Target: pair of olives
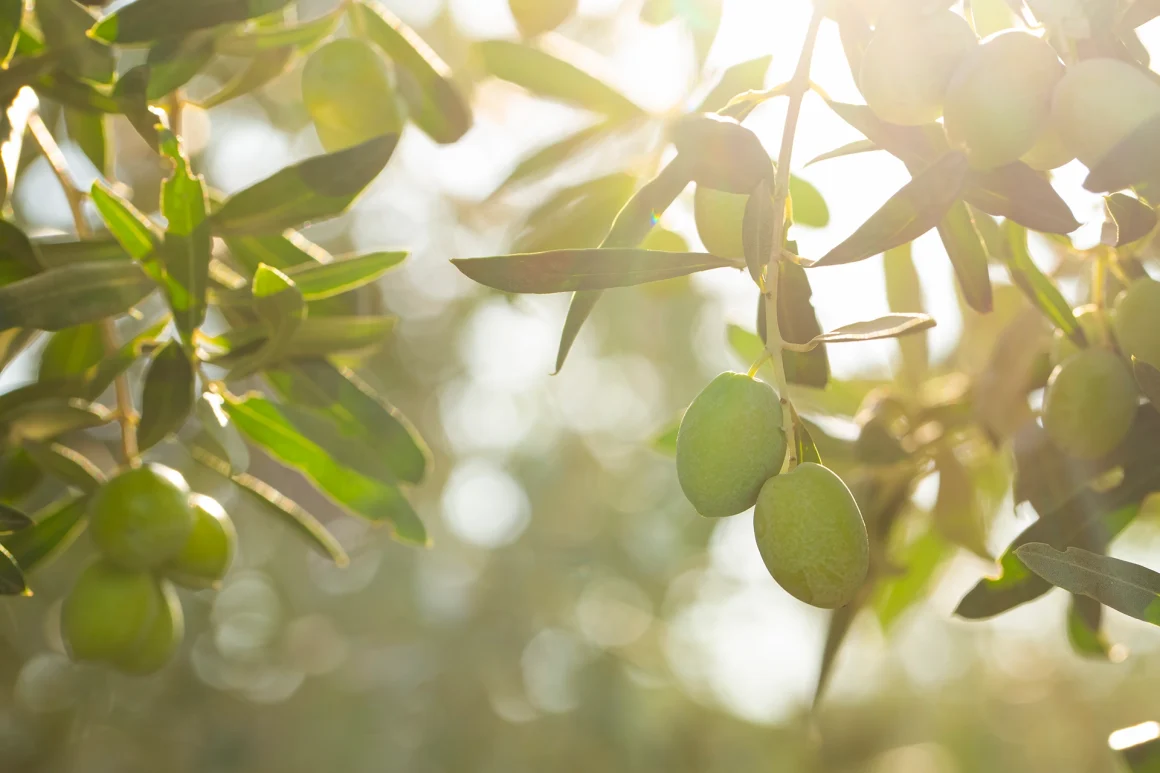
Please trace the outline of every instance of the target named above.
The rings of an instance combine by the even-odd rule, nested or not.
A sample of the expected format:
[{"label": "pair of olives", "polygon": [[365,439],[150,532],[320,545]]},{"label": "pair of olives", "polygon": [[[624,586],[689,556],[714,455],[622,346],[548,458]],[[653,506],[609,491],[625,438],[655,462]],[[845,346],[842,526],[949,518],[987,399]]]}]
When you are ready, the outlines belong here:
[{"label": "pair of olives", "polygon": [[979,42],[964,18],[947,9],[932,13],[895,12],[881,18],[865,51],[858,78],[861,91],[871,109],[886,122],[903,125],[932,123],[941,115],[951,143],[967,148],[973,165],[984,170],[1021,160],[1041,172],[1061,166],[1076,157],[1090,168],[1142,124],[1160,114],[1160,85],[1140,68],[1115,58],[1086,59],[1066,68],[1047,41],[1024,31],[1004,31]]},{"label": "pair of olives", "polygon": [[182,475],[163,465],[151,464],[126,470],[103,485],[91,498],[88,510],[89,527],[100,556],[83,571],[62,606],[61,632],[72,659],[105,663],[131,673],[152,673],[169,661],[182,640],[184,628],[182,609],[173,582],[192,588],[212,587],[224,576],[231,562],[236,540],[234,525],[220,504],[210,497],[191,493]]},{"label": "pair of olives", "polygon": [[[1056,445],[1078,459],[1096,459],[1109,454],[1123,442],[1133,425],[1138,408],[1139,394],[1130,363],[1131,357],[1155,367],[1160,367],[1160,283],[1146,278],[1133,283],[1119,298],[1111,314],[1111,331],[1105,330],[1100,311],[1092,306],[1079,308],[1075,315],[1090,345],[1082,350],[1058,333],[1051,355],[1057,365],[1048,383],[1043,407],[1043,426]],[[1110,347],[1114,340],[1120,354]]]},{"label": "pair of olives", "polygon": [[826,467],[807,462],[781,474],[788,444],[780,398],[769,385],[740,373],[723,373],[713,380],[694,400],[682,419],[677,438],[677,473],[683,492],[701,515],[725,518],[755,506],[754,527],[760,553],[773,578],[792,595],[810,605],[833,609],[849,603],[862,585],[868,572],[869,554],[867,531],[857,503],[842,479]]}]

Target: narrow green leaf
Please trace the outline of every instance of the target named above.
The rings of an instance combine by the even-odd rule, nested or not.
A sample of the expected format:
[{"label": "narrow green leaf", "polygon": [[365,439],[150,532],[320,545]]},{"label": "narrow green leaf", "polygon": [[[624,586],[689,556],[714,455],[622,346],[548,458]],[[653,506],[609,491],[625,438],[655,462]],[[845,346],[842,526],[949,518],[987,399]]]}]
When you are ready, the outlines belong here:
[{"label": "narrow green leaf", "polygon": [[15,49],[23,16],[24,4],[23,0],[0,0],[0,67],[8,67]]},{"label": "narrow green leaf", "polygon": [[912,541],[901,551],[901,555],[892,558],[891,563],[899,566],[903,571],[893,577],[883,578],[875,590],[873,605],[880,624],[888,633],[904,612],[926,596],[928,588],[939,567],[943,565],[950,549],[946,542],[933,531],[928,531]]},{"label": "narrow green leaf", "polygon": [[475,44],[475,49],[485,69],[489,74],[522,87],[535,95],[559,101],[617,119],[631,119],[642,115],[642,109],[618,91],[576,66],[538,48],[526,44],[502,40],[488,40]]},{"label": "narrow green leaf", "polygon": [[536,151],[520,162],[492,196],[507,190],[516,184],[530,182],[552,171],[564,162],[573,160],[592,145],[611,134],[614,126],[611,121],[602,121],[565,137]]},{"label": "narrow green leaf", "polygon": [[1007,251],[1004,256],[1013,282],[1042,313],[1059,329],[1081,347],[1087,344],[1083,331],[1075,319],[1072,309],[1054,283],[1036,266],[1028,250],[1026,229],[1009,220],[1004,226],[1007,239]]},{"label": "narrow green leaf", "polygon": [[287,47],[293,47],[300,50],[312,48],[330,36],[337,28],[342,19],[345,9],[340,6],[333,11],[311,20],[292,25],[260,26],[223,35],[216,43],[216,49],[219,53],[231,56],[253,56],[269,50]]},{"label": "narrow green leaf", "polygon": [[682,253],[637,249],[596,248],[579,250],[559,250],[541,253],[452,260],[453,264],[468,277],[486,286],[506,292],[523,293],[548,293],[607,289],[663,280],[721,267],[740,268],[740,262],[715,257],[706,253]]},{"label": "narrow green leaf", "polygon": [[242,473],[231,473],[229,464],[195,445],[190,451],[195,460],[236,484],[253,500],[265,510],[285,521],[319,553],[341,567],[349,565],[349,558],[339,542],[318,520],[303,508],[268,484],[253,476]]},{"label": "narrow green leaf", "polygon": [[1110,246],[1122,246],[1136,241],[1148,235],[1155,229],[1157,222],[1157,214],[1154,208],[1131,196],[1121,193],[1115,193],[1105,198],[1107,210],[1117,228],[1116,237]]},{"label": "narrow green leaf", "polygon": [[826,636],[821,655],[821,660],[814,690],[813,704],[816,708],[820,703],[828,686],[839,651],[847,636],[854,619],[861,610],[862,602],[858,600],[830,612]]},{"label": "narrow green leaf", "polygon": [[[791,344],[807,343],[823,333],[812,302],[812,290],[807,273],[802,267],[782,260],[778,266],[780,280],[777,309],[780,330],[783,340]],[[783,349],[783,363],[788,383],[822,389],[826,387],[829,381],[830,371],[827,351],[824,343],[807,352],[800,352]],[[759,340],[764,350],[765,319],[766,305],[764,298],[759,297],[757,326],[760,336]]]},{"label": "narrow green leaf", "polygon": [[791,407],[793,420],[795,453],[795,458],[798,464],[807,463],[823,464],[821,455],[808,428],[795,409]]},{"label": "narrow green leaf", "polygon": [[137,0],[104,17],[91,31],[90,35],[98,40],[123,45],[143,44],[177,34],[183,34],[196,30],[212,28],[233,22],[239,22],[273,13],[289,4],[290,0],[202,0],[193,4],[186,0]]},{"label": "narrow green leaf", "polygon": [[407,252],[377,252],[360,256],[340,259],[328,264],[318,265],[304,265],[286,270],[286,274],[294,283],[307,301],[321,300],[343,294],[375,282],[390,270],[400,264],[407,256]]},{"label": "narrow green leaf", "polygon": [[[883,257],[887,301],[890,311],[900,313],[922,313],[926,311],[920,278],[913,259],[911,245],[907,244],[887,251]],[[929,349],[927,335],[912,335],[899,340],[899,346],[902,357],[902,374],[907,384],[915,388],[925,380],[929,367]]]},{"label": "narrow green leaf", "polygon": [[185,85],[205,67],[213,57],[215,52],[214,35],[207,33],[200,33],[187,36],[162,40],[151,48],[146,59],[148,74],[145,96],[149,100],[160,100]]},{"label": "narrow green leaf", "polygon": [[241,362],[241,369],[237,373],[231,372],[230,379],[251,373],[255,368],[264,369],[284,360],[366,352],[381,346],[392,331],[396,320],[392,316],[369,316],[353,317],[308,317],[302,321],[289,339],[281,343],[275,350],[267,351],[256,365],[244,359],[266,344],[269,339],[265,327],[229,331],[215,341],[227,349],[227,353],[210,358],[213,363],[227,366]]},{"label": "narrow green leaf", "polygon": [[663,455],[671,457],[675,457],[677,440],[680,426],[680,419],[674,422],[655,435],[651,443],[652,449]]},{"label": "narrow green leaf", "polygon": [[0,286],[33,276],[43,269],[35,248],[24,232],[15,225],[5,220],[0,220]]},{"label": "narrow green leaf", "polygon": [[118,105],[118,111],[123,113],[130,124],[153,152],[162,153],[159,127],[168,126],[168,115],[159,108],[152,106],[148,95],[151,76],[150,68],[146,65],[139,65],[129,69],[120,76],[114,85],[112,97]]},{"label": "narrow green leaf", "polygon": [[401,541],[422,545],[428,544],[425,529],[410,505],[397,488],[369,478],[339,465],[331,455],[298,432],[276,404],[256,395],[243,398],[228,399],[224,407],[239,430],[253,442],[282,462],[301,471],[333,499],[354,513],[372,521],[391,523],[395,537]]},{"label": "narrow green leaf", "polygon": [[635,176],[627,173],[615,173],[563,189],[535,209],[526,220],[522,230],[513,242],[512,253],[532,253],[563,249],[596,247],[603,240],[616,216],[635,191],[637,181]]},{"label": "narrow green leaf", "polygon": [[[603,248],[624,248],[638,246],[649,234],[662,213],[669,207],[692,180],[689,161],[678,156],[663,169],[655,178],[638,190],[619,213],[602,245]],[[568,353],[584,323],[600,297],[601,290],[575,292],[572,297],[562,333],[556,363],[556,373],[562,368]]]},{"label": "narrow green leaf", "polygon": [[806,344],[786,344],[786,348],[792,351],[806,352],[811,350],[821,343],[837,343],[858,342],[894,338],[919,332],[934,327],[936,323],[933,318],[925,314],[893,314],[872,320],[856,322],[817,336]]},{"label": "narrow green leaf", "polygon": [[882,150],[871,140],[865,139],[863,140],[856,140],[833,150],[821,154],[815,157],[805,164],[806,167],[828,160],[875,151]]},{"label": "narrow green leaf", "polygon": [[[38,95],[42,98],[47,98],[73,108],[110,114],[122,113],[127,110],[127,105],[115,95],[110,94],[61,70],[54,70],[47,72],[41,71],[28,79]],[[14,70],[16,65],[22,64],[22,60],[17,59],[10,73]],[[26,65],[30,74],[33,70],[33,63]],[[32,62],[39,64],[42,60],[38,58]]]},{"label": "narrow green leaf", "polygon": [[761,286],[764,273],[775,252],[773,227],[775,216],[770,184],[768,180],[762,180],[752,194],[748,197],[744,213],[742,229],[742,238],[745,263],[754,282]]},{"label": "narrow green leaf", "polygon": [[830,214],[828,206],[818,190],[810,183],[792,174],[790,179],[789,192],[792,203],[793,223],[800,225],[815,228],[822,228],[828,226],[830,219]]},{"label": "narrow green leaf", "polygon": [[986,531],[975,482],[970,473],[952,449],[938,452],[935,461],[939,476],[939,489],[932,515],[933,524],[938,533],[950,542],[960,546],[982,557],[989,558],[986,548]]},{"label": "narrow green leaf", "polygon": [[170,141],[173,150],[167,152],[174,164],[173,174],[162,183],[161,211],[167,222],[161,254],[165,270],[167,297],[179,331],[188,346],[206,316],[209,264],[212,254],[212,238],[207,216],[206,190],[203,178],[193,173],[177,138]]},{"label": "narrow green leaf", "polygon": [[0,546],[0,596],[10,596],[17,595],[28,596],[32,595],[22,571],[7,548]]},{"label": "narrow green leaf", "polygon": [[919,173],[895,194],[850,237],[813,265],[820,266],[845,264],[865,259],[911,241],[939,224],[962,192],[969,167],[965,155],[953,150]]},{"label": "narrow green leaf", "polygon": [[938,231],[953,267],[964,298],[969,306],[980,313],[989,313],[993,308],[992,285],[988,268],[988,257],[985,245],[977,229],[970,209],[963,201],[954,203],[946,215],[938,224]]},{"label": "narrow green leaf", "polygon": [[1071,594],[1067,616],[1067,636],[1072,647],[1079,655],[1108,660],[1111,646],[1101,629],[1103,613],[1103,607],[1099,602],[1087,597]]},{"label": "narrow green leaf", "polygon": [[170,340],[156,352],[144,376],[141,417],[138,427],[138,443],[142,451],[149,449],[170,434],[180,429],[192,411],[196,395],[196,378],[194,369],[189,357],[176,340]]},{"label": "narrow green leaf", "polygon": [[334,421],[341,431],[374,447],[398,479],[410,483],[421,482],[429,463],[429,452],[413,428],[399,412],[350,370],[339,368],[322,359],[298,359],[285,362],[265,373],[266,378],[285,401],[324,412]]},{"label": "narrow green leaf", "polygon": [[1142,393],[1156,409],[1160,411],[1160,370],[1153,366],[1133,356],[1132,363],[1136,379]]},{"label": "narrow green leaf", "polygon": [[1070,546],[1062,552],[1042,543],[1030,543],[1017,548],[1016,553],[1026,566],[1052,584],[1076,594],[1086,596],[1132,617],[1160,626],[1160,573],[1133,563]]},{"label": "narrow green leaf", "polygon": [[281,340],[289,338],[306,316],[307,311],[304,298],[294,281],[278,269],[262,264],[255,273],[251,289],[254,309],[258,316],[265,326],[272,340]]},{"label": "narrow green leaf", "polygon": [[48,506],[35,516],[35,525],[0,539],[2,545],[26,574],[30,573],[67,547],[83,529],[88,500],[87,495],[59,501]]},{"label": "narrow green leaf", "polygon": [[99,325],[93,323],[69,328],[52,335],[41,356],[37,379],[42,382],[78,376],[101,361],[105,354],[104,346]]},{"label": "narrow green leaf", "polygon": [[283,170],[230,197],[211,218],[215,231],[220,235],[252,235],[277,233],[317,220],[333,217],[343,212],[386,165],[398,141],[398,135],[385,135],[360,145],[334,153],[314,157]]},{"label": "narrow green leaf", "polygon": [[52,269],[68,267],[78,263],[94,263],[110,261],[120,261],[131,264],[131,258],[122,245],[112,238],[105,238],[83,241],[59,240],[37,241],[34,246],[45,269]]},{"label": "narrow green leaf", "polygon": [[24,447],[39,467],[65,484],[87,494],[96,491],[105,481],[105,477],[99,467],[75,450],[58,443],[44,445],[37,443],[27,443]]},{"label": "narrow green leaf", "polygon": [[34,523],[31,518],[19,510],[7,504],[0,503],[0,536],[5,536],[22,530],[31,527]]},{"label": "narrow green leaf", "polygon": [[137,261],[143,261],[160,248],[164,237],[160,228],[130,202],[115,192],[102,181],[98,180],[92,185],[91,196],[94,204],[110,232],[127,254]]},{"label": "narrow green leaf", "polygon": [[698,114],[682,117],[671,127],[670,138],[678,152],[686,157],[691,178],[700,186],[737,194],[750,194],[765,179],[773,187],[773,171],[772,162],[756,134],[736,121],[714,114]]},{"label": "narrow green leaf", "polygon": [[456,142],[471,128],[473,121],[469,104],[456,85],[452,82],[450,69],[418,35],[382,6],[360,0],[349,5],[349,11],[355,30],[381,49],[396,64],[400,91],[407,105],[410,119],[423,131],[438,143],[447,144]]},{"label": "narrow green leaf", "polygon": [[111,83],[114,72],[114,52],[106,45],[85,35],[96,20],[89,10],[73,0],[38,0],[33,7],[48,50],[57,56],[65,69],[72,74],[85,80],[104,84]]},{"label": "narrow green leaf", "polygon": [[111,412],[102,405],[74,398],[70,399],[53,397],[29,402],[3,413],[9,435],[17,442],[45,442],[67,433],[90,429],[108,424],[113,418]]},{"label": "narrow green leaf", "polygon": [[19,327],[54,331],[124,313],[145,298],[156,287],[139,265],[129,262],[98,262],[77,264],[64,268],[52,269],[22,280],[0,287],[0,330]]},{"label": "narrow green leaf", "polygon": [[227,237],[225,241],[235,264],[250,279],[262,263],[289,273],[295,267],[332,263],[335,259],[322,248],[306,239],[293,230],[276,235],[256,236],[239,236]]},{"label": "narrow green leaf", "polygon": [[766,55],[757,58],[741,62],[726,69],[714,86],[694,112],[707,113],[719,111],[727,105],[736,96],[744,92],[764,88],[765,79],[772,61],[772,55]]},{"label": "narrow green leaf", "polygon": [[286,71],[296,54],[294,48],[282,48],[261,52],[252,58],[244,68],[218,90],[198,103],[200,107],[207,110],[258,90],[272,81]]},{"label": "narrow green leaf", "polygon": [[1160,179],[1160,153],[1156,148],[1155,138],[1160,130],[1160,115],[1146,121],[1104,155],[1102,159],[1090,172],[1084,183],[1085,190],[1099,193],[1123,190],[1135,184],[1149,182]]},{"label": "narrow green leaf", "polygon": [[106,114],[64,107],[64,115],[66,128],[69,139],[78,146],[101,175],[110,175],[110,163],[111,157],[110,148],[106,135]]}]

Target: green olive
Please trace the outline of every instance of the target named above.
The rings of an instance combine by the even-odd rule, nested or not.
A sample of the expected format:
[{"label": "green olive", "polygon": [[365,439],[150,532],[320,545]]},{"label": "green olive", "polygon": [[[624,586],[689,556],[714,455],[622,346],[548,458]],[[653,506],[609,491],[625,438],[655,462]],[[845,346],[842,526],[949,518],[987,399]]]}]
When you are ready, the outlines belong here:
[{"label": "green olive", "polygon": [[381,135],[400,132],[402,120],[395,93],[383,58],[365,42],[352,38],[341,38],[330,42],[314,51],[307,60],[302,73],[302,92],[305,105],[314,123],[323,147],[331,152],[361,144]]},{"label": "green olive", "polygon": [[1113,322],[1116,340],[1124,357],[1134,358],[1160,369],[1160,282],[1149,279],[1135,281],[1117,300]]},{"label": "green olive", "polygon": [[1160,116],[1160,85],[1141,69],[1119,59],[1102,58],[1084,60],[1070,66],[1054,92],[1052,112],[1053,123],[1068,150],[1089,168],[1096,166],[1108,152],[1146,122]]},{"label": "green olive", "polygon": [[118,653],[109,661],[117,668],[127,673],[142,675],[156,672],[172,659],[184,636],[184,619],[181,604],[171,583],[164,581],[154,581],[157,597],[159,601],[157,612],[150,624],[144,630],[142,636],[135,647]]},{"label": "green olive", "polygon": [[129,569],[150,569],[164,564],[181,550],[193,529],[194,515],[188,503],[189,489],[183,477],[176,470],[157,464],[150,464],[123,472],[106,483],[93,495],[89,508],[90,529],[98,549],[112,562]]},{"label": "green olive", "polygon": [[1044,130],[1036,140],[1032,148],[1020,157],[1021,161],[1037,171],[1049,171],[1060,167],[1075,159],[1075,155],[1067,146],[1052,122]]},{"label": "green olive", "polygon": [[103,559],[98,559],[83,570],[61,607],[61,631],[69,656],[77,661],[110,662],[128,652],[134,651],[140,645],[162,606],[163,601],[154,578],[147,572],[125,570]]},{"label": "green olive", "polygon": [[1083,459],[1093,459],[1102,457],[1114,450],[1126,437],[1134,421],[1138,406],[1138,394],[1133,375],[1124,360],[1110,350],[1088,348],[1072,356],[1055,369],[1048,383],[1044,401],[1043,426],[1056,445],[1071,456]]},{"label": "green olive", "polygon": [[947,89],[944,111],[944,124],[951,141],[968,149],[973,165],[984,170],[1016,161],[1035,146],[1037,140],[1050,124],[1053,89],[1064,75],[1064,67],[1049,44],[1041,38],[1022,31],[1005,31],[990,38],[964,59]]},{"label": "green olive", "polygon": [[859,74],[859,87],[868,105],[880,119],[894,124],[917,125],[936,121],[943,111],[943,100],[949,83],[960,62],[977,44],[977,38],[964,18],[948,10],[926,15],[901,12],[887,15],[878,25],[865,50]]},{"label": "green olive", "polygon": [[764,482],[780,471],[787,449],[787,441],[783,426],[782,407],[777,393],[768,385],[744,374],[724,373],[714,379],[694,400],[683,417],[678,433],[676,462],[679,482],[686,496],[700,514],[710,517],[735,515],[753,506]]},{"label": "green olive", "polygon": [[192,588],[213,587],[224,577],[231,564],[237,539],[234,524],[217,500],[195,493],[189,500],[194,513],[194,523],[193,528],[183,548],[164,568],[165,575],[179,584]]},{"label": "green olive", "polygon": [[841,478],[827,468],[813,463],[803,463],[791,471],[770,479],[762,489],[755,508],[754,527],[758,548],[769,572],[782,588],[801,601],[822,608],[838,608],[851,602],[865,581],[869,566],[869,549],[867,531],[858,504]]},{"label": "green olive", "polygon": [[694,214],[698,233],[707,251],[718,257],[730,259],[744,259],[744,249],[742,231],[745,211],[749,197],[744,194],[736,194],[697,185],[694,196]]}]

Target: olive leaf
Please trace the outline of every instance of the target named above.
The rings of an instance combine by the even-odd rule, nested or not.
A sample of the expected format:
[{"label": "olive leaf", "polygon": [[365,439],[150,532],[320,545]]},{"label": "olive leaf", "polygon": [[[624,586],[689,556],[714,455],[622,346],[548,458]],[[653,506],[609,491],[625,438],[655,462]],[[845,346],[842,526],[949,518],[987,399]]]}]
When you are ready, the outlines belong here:
[{"label": "olive leaf", "polygon": [[625,173],[614,173],[563,189],[535,209],[528,217],[522,230],[513,242],[512,251],[522,253],[542,252],[558,249],[596,247],[607,234],[613,220],[635,190],[637,183],[636,176]]},{"label": "olive leaf", "polygon": [[32,526],[34,522],[27,515],[8,504],[0,503],[0,536],[9,535]]},{"label": "olive leaf", "polygon": [[750,194],[764,179],[772,191],[773,183],[773,167],[768,155],[756,134],[736,121],[714,114],[694,114],[677,120],[670,129],[670,138],[678,152],[688,158],[688,169],[693,181],[700,186],[737,194]]},{"label": "olive leaf", "polygon": [[163,129],[161,133],[163,151],[174,164],[174,172],[162,183],[161,210],[167,225],[160,251],[161,261],[164,267],[166,295],[178,329],[187,346],[191,345],[193,334],[203,322],[206,314],[209,264],[212,253],[212,238],[207,217],[207,200],[204,180],[193,172],[177,137]]},{"label": "olive leaf", "polygon": [[67,499],[51,504],[35,515],[33,526],[0,538],[0,543],[25,574],[30,573],[69,545],[83,528],[88,499],[86,495]]},{"label": "olive leaf", "polygon": [[817,163],[838,158],[881,150],[872,140],[866,139],[853,141],[833,150],[820,154],[809,161],[804,165],[807,167]]},{"label": "olive leaf", "polygon": [[812,265],[817,266],[836,265],[860,261],[911,241],[939,224],[963,191],[969,166],[965,155],[956,151],[951,151],[916,175],[846,240]]},{"label": "olive leaf", "polygon": [[1028,543],[1017,548],[1016,554],[1026,566],[1052,584],[1074,593],[1088,597],[1125,614],[1153,625],[1160,625],[1160,573],[1127,561],[1073,547],[1061,552],[1044,543]]},{"label": "olive leaf", "polygon": [[185,85],[207,65],[215,54],[215,39],[211,33],[197,33],[187,37],[163,39],[150,48],[146,58],[147,78],[145,94],[147,100],[160,100]]},{"label": "olive leaf", "polygon": [[1069,603],[1066,621],[1066,628],[1069,642],[1078,654],[1108,661],[1111,650],[1111,645],[1102,631],[1103,605],[1090,597],[1072,594]]},{"label": "olive leaf", "polygon": [[18,327],[54,331],[124,313],[141,301],[156,287],[139,265],[131,262],[109,262],[78,263],[67,267],[52,269],[0,287],[0,331]]},{"label": "olive leaf", "polygon": [[7,67],[15,50],[23,16],[24,4],[23,0],[0,0],[0,66]]},{"label": "olive leaf", "polygon": [[35,248],[25,233],[15,225],[5,220],[0,220],[0,285],[6,284],[33,276],[42,270],[42,265]]},{"label": "olive leaf", "polygon": [[252,19],[277,11],[289,4],[290,0],[203,0],[193,3],[182,0],[137,0],[102,18],[89,34],[96,40],[123,45],[143,44],[174,35]]},{"label": "olive leaf", "polygon": [[147,450],[181,427],[191,412],[194,404],[196,388],[196,375],[188,354],[176,340],[170,340],[155,353],[144,377],[141,417],[138,427],[138,443],[141,450]]},{"label": "olive leaf", "polygon": [[733,98],[741,93],[762,88],[772,61],[772,55],[766,55],[738,63],[726,69],[694,112],[707,113],[719,111],[727,105]]},{"label": "olive leaf", "polygon": [[359,0],[348,5],[353,28],[377,47],[396,64],[400,91],[407,106],[410,119],[423,131],[438,143],[449,144],[458,141],[473,125],[470,107],[458,88],[452,81],[449,67],[416,33],[380,5]]},{"label": "olive leaf", "polygon": [[[780,331],[783,341],[793,344],[802,344],[810,341],[823,333],[812,302],[812,290],[807,273],[802,267],[787,261],[780,261],[778,267],[780,282],[777,300],[777,312]],[[787,383],[822,389],[829,383],[830,367],[826,348],[823,343],[806,352],[783,349],[782,357]],[[764,347],[766,328],[766,305],[764,297],[758,297],[757,328]]]},{"label": "olive leaf", "polygon": [[204,434],[198,439],[206,450],[224,463],[231,474],[246,472],[250,462],[249,452],[244,440],[238,431],[231,423],[223,408],[224,400],[218,393],[204,392],[197,400],[194,410]]},{"label": "olive leaf", "polygon": [[96,23],[96,19],[88,9],[73,0],[38,0],[33,7],[48,50],[56,55],[63,68],[73,75],[88,81],[105,84],[112,82],[115,67],[113,50],[103,42],[87,36],[87,31]]},{"label": "olive leaf", "polygon": [[25,443],[25,449],[40,468],[69,486],[87,494],[96,491],[106,480],[105,476],[97,465],[75,450],[58,443],[45,445],[38,443]]},{"label": "olive leaf", "polygon": [[898,337],[919,332],[934,327],[937,321],[925,314],[892,314],[877,319],[853,323],[814,337],[811,341],[801,344],[785,342],[784,347],[788,350],[796,352],[807,352],[824,343],[858,342]]},{"label": "olive leaf", "polygon": [[41,382],[70,378],[80,375],[101,361],[105,355],[105,348],[100,327],[98,323],[90,323],[69,328],[53,334],[50,338],[41,355],[36,379]]},{"label": "olive leaf", "polygon": [[475,44],[475,50],[486,72],[496,77],[522,87],[535,95],[555,100],[621,120],[638,117],[643,113],[642,109],[622,94],[579,67],[536,47],[522,43],[502,40],[487,40]]},{"label": "olive leaf", "polygon": [[398,134],[386,134],[362,144],[332,153],[313,157],[283,170],[229,197],[211,217],[214,231],[221,236],[274,234],[318,220],[334,217],[344,211],[387,164],[398,141]]},{"label": "olive leaf", "polygon": [[127,254],[135,260],[143,261],[163,246],[164,232],[129,201],[117,193],[100,179],[93,183],[91,191],[91,198],[107,228]]},{"label": "olive leaf", "polygon": [[946,215],[937,226],[940,237],[949,257],[958,282],[968,306],[981,313],[989,313],[993,307],[993,295],[988,263],[988,254],[969,207],[965,202],[959,201],[952,204]]},{"label": "olive leaf", "polygon": [[48,240],[39,240],[34,244],[41,263],[45,269],[56,269],[68,267],[78,263],[97,263],[109,261],[119,261],[131,263],[132,258],[115,238],[97,238],[92,240],[77,241],[56,239]]},{"label": "olive leaf", "polygon": [[1156,228],[1157,216],[1155,209],[1135,198],[1122,193],[1115,193],[1105,198],[1108,215],[1115,228],[1115,238],[1111,240],[1110,246],[1122,246],[1136,241],[1146,236]]},{"label": "olive leaf", "polygon": [[738,261],[722,259],[707,253],[674,253],[660,250],[595,248],[467,259],[456,259],[451,262],[464,274],[475,281],[501,291],[517,293],[549,293],[608,289],[664,280],[712,269],[726,267],[739,268],[743,265]]},{"label": "olive leaf", "polygon": [[426,531],[414,511],[397,487],[370,478],[342,466],[320,446],[300,433],[277,404],[256,395],[240,398],[227,398],[224,407],[234,424],[251,441],[285,464],[298,469],[334,500],[353,513],[372,521],[391,523],[396,539],[421,546],[427,543]]},{"label": "olive leaf", "polygon": [[774,208],[769,180],[762,180],[747,200],[743,218],[742,239],[745,262],[753,281],[761,286],[764,272],[769,262],[775,253],[774,236]]},{"label": "olive leaf", "polygon": [[1140,124],[1135,130],[1111,149],[1091,170],[1083,185],[1086,190],[1093,192],[1106,192],[1123,190],[1135,184],[1155,181],[1160,178],[1160,154],[1156,147],[1155,139],[1160,129],[1160,116],[1156,116]]},{"label": "olive leaf", "polygon": [[334,10],[308,21],[290,25],[260,26],[244,29],[226,34],[217,39],[215,45],[217,52],[232,56],[254,56],[263,52],[288,47],[305,49],[313,47],[331,35],[339,27],[346,9],[340,6]]},{"label": "olive leaf", "polygon": [[1036,266],[1028,250],[1026,229],[1010,220],[1003,226],[1007,237],[1005,258],[1012,280],[1035,306],[1060,330],[1079,346],[1085,346],[1087,342],[1083,331],[1076,320],[1072,309],[1054,283]]},{"label": "olive leaf", "polygon": [[100,173],[106,175],[110,173],[109,165],[111,157],[109,144],[106,135],[106,116],[101,113],[82,110],[66,106],[63,110],[66,130],[70,140],[77,145]]},{"label": "olive leaf", "polygon": [[253,56],[248,63],[217,91],[197,102],[200,107],[207,110],[258,90],[272,81],[286,71],[296,54],[296,49],[289,47],[261,51]]}]

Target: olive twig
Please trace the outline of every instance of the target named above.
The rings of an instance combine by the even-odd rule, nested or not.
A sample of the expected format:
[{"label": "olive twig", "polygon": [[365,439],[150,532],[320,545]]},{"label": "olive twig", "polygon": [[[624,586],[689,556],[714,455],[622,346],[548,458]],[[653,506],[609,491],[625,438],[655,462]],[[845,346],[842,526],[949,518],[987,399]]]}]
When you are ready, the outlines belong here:
[{"label": "olive twig", "polygon": [[779,264],[784,240],[793,145],[804,95],[810,88],[810,72],[813,53],[824,12],[825,0],[816,0],[795,72],[788,88],[789,102],[781,142],[774,188],[772,241],[773,247],[766,272],[764,292],[766,307],[766,347],[772,358],[776,390],[783,401],[783,413],[787,407],[787,383],[783,360],[782,339],[778,317]]},{"label": "olive twig", "polygon": [[[28,127],[63,189],[71,212],[78,237],[82,240],[91,239],[93,234],[84,212],[84,203],[87,193],[76,184],[66,157],[47,126],[38,113],[32,112],[28,120]],[[125,462],[134,466],[138,460],[138,450],[135,415],[127,377],[122,373],[113,380],[117,407],[116,416],[121,428],[121,444]],[[110,318],[102,321],[99,326],[103,345],[108,356],[114,355],[118,349],[114,321]]]}]

